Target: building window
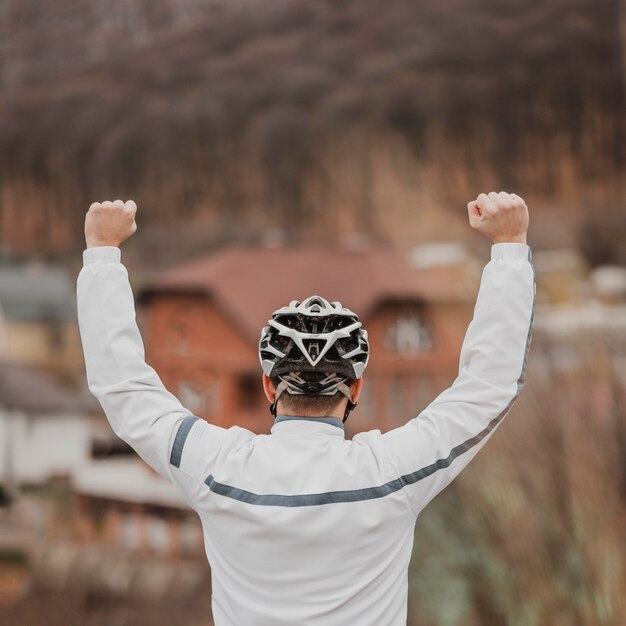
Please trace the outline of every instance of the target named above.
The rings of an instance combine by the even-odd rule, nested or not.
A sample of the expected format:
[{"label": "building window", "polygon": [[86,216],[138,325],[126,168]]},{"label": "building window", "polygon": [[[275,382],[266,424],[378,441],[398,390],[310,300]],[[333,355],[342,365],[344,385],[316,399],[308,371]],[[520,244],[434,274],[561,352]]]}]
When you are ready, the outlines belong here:
[{"label": "building window", "polygon": [[170,541],[168,525],[165,519],[155,516],[151,516],[148,521],[147,534],[148,545],[153,552],[157,554],[164,554],[168,551]]},{"label": "building window", "polygon": [[197,414],[202,412],[204,408],[203,403],[203,393],[194,386],[191,382],[185,381],[181,381],[178,385],[178,393],[181,404],[193,413]]},{"label": "building window", "polygon": [[141,533],[139,518],[139,513],[124,513],[121,518],[120,539],[120,544],[125,548],[134,551],[140,547]]},{"label": "building window", "polygon": [[185,518],[180,521],[180,545],[181,553],[185,556],[198,558],[203,556],[203,547],[201,530],[195,518]]},{"label": "building window", "polygon": [[423,375],[416,378],[412,378],[408,380],[408,392],[409,402],[408,411],[413,415],[417,415],[431,403],[436,396],[432,379],[428,375]]},{"label": "building window", "polygon": [[239,376],[237,386],[237,391],[240,407],[243,409],[255,410],[259,407],[260,396],[262,385],[259,375],[255,374],[247,373]]},{"label": "building window", "polygon": [[218,413],[220,400],[220,388],[218,379],[213,378],[207,380],[200,385],[194,382],[187,380],[182,380],[177,383],[178,396],[182,404],[193,413],[197,415],[209,418],[214,416]]},{"label": "building window", "polygon": [[403,377],[395,376],[389,379],[388,392],[387,400],[388,399],[389,414],[388,417],[392,419],[392,423],[403,423],[406,419],[406,404],[405,399],[406,381]]},{"label": "building window", "polygon": [[412,356],[431,349],[433,345],[432,333],[426,324],[423,315],[417,310],[412,309],[401,312],[389,326],[385,340],[385,346],[392,351],[407,356]]}]

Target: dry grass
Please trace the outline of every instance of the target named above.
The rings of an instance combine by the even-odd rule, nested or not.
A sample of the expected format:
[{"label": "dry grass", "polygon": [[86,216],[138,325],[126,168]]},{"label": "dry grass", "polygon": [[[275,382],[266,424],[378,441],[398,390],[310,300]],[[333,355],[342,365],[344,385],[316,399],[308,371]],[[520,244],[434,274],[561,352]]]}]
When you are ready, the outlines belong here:
[{"label": "dry grass", "polygon": [[[624,339],[587,333],[557,345],[539,337],[533,349],[527,386],[511,414],[471,468],[418,522],[416,549],[412,566],[414,626],[430,624],[558,626],[622,626],[626,610],[626,466],[626,388],[617,370]],[[461,616],[457,622],[444,622],[446,593],[456,584],[459,590],[453,602]],[[436,548],[425,548],[433,536]],[[438,523],[443,529],[435,532]]]}]

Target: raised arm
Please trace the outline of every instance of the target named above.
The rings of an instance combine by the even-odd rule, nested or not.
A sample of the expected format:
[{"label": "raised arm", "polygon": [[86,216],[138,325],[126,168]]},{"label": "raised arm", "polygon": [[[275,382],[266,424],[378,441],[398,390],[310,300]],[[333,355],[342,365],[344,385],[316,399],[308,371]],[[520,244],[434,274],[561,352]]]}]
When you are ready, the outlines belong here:
[{"label": "raised arm", "polygon": [[441,393],[421,414],[401,427],[385,433],[382,439],[399,475],[399,483],[407,494],[416,514],[466,466],[484,444],[510,409],[523,387],[533,319],[535,285],[530,249],[526,244],[528,210],[523,200],[516,195],[503,193],[482,195],[468,205],[470,225],[492,239],[491,259],[484,269],[473,318],[468,328],[461,352],[458,376],[450,388]]},{"label": "raised arm", "polygon": [[89,389],[100,402],[115,433],[133,447],[144,460],[156,470],[180,485],[186,480],[180,473],[200,479],[205,477],[218,452],[225,431],[193,416],[163,385],[157,373],[145,362],[143,342],[136,322],[133,296],[126,268],[121,262],[120,244],[135,232],[135,202],[94,203],[87,214],[85,228],[87,247],[83,254],[83,267],[77,279],[77,297],[79,324],[84,353]]}]

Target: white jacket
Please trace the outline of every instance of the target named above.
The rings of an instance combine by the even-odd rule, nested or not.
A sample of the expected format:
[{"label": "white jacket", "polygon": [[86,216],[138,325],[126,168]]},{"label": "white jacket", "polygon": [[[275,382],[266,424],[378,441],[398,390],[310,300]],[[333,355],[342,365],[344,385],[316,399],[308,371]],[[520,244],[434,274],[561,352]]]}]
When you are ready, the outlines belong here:
[{"label": "white jacket", "polygon": [[491,260],[485,267],[473,318],[462,346],[458,378],[421,413],[403,426],[384,433],[374,429],[346,440],[341,422],[333,419],[277,418],[270,434],[258,435],[239,427],[224,429],[193,416],[163,385],[155,371],[145,363],[143,343],[136,324],[133,295],[118,247],[98,247],[85,250],[77,287],[79,321],[90,391],[98,398],[113,428],[152,467],[173,482],[200,516],[212,576],[214,620],[217,626],[338,625],[378,626],[407,624],[407,576],[417,515],[473,458],[509,410],[523,385],[532,327],[535,286],[529,246],[504,242],[491,247]]}]

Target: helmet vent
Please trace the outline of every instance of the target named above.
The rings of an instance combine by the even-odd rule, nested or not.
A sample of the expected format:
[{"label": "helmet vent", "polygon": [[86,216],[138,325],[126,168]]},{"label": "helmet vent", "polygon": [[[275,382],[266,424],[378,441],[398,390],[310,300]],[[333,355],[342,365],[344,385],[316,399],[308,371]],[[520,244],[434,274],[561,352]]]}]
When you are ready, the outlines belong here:
[{"label": "helmet vent", "polygon": [[280,308],[273,313],[268,325],[262,331],[259,346],[260,360],[266,375],[278,376],[292,372],[316,372],[335,375],[347,378],[360,378],[367,364],[369,353],[367,333],[362,327],[355,313],[336,302],[331,303],[319,296],[313,296],[301,302],[294,300],[288,306]]},{"label": "helmet vent", "polygon": [[317,381],[306,381],[302,386],[302,391],[306,394],[318,394],[322,389],[322,384]]},{"label": "helmet vent", "polygon": [[320,342],[318,341],[304,340],[304,344],[306,348],[308,353],[312,359],[316,359],[319,356],[321,347],[320,346]]}]

